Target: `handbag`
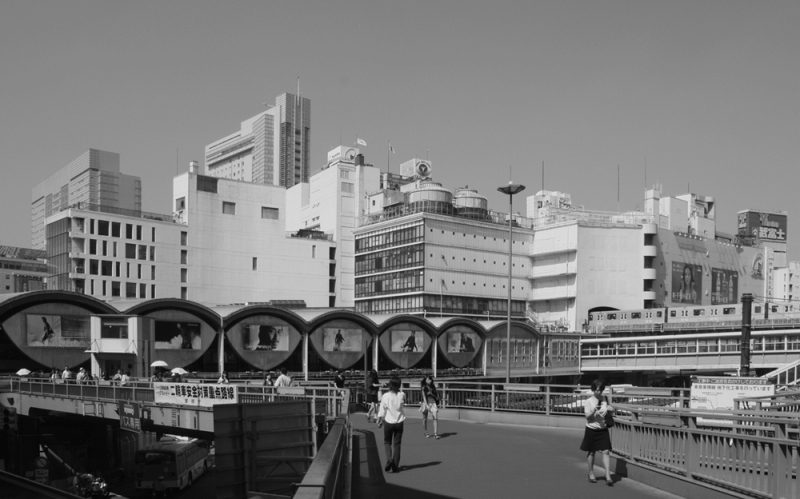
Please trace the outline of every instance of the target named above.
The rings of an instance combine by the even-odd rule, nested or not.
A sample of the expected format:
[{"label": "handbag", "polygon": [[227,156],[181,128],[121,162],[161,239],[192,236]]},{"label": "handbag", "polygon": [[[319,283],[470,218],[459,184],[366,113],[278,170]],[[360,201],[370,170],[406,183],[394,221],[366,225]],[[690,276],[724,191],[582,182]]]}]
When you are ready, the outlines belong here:
[{"label": "handbag", "polygon": [[[605,424],[607,428],[611,428],[615,426],[615,422],[612,415],[611,411],[607,411],[604,417]],[[607,398],[606,399],[607,406],[610,405]]]}]

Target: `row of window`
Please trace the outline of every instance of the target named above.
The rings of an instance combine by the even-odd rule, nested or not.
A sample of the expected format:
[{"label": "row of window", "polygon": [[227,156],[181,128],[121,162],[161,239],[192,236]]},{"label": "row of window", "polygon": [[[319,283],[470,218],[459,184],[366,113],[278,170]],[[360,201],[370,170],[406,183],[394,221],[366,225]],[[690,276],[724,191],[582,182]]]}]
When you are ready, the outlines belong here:
[{"label": "row of window", "polygon": [[[261,206],[261,219],[279,220],[279,208],[265,207]],[[236,203],[232,202],[222,201],[222,213],[229,215],[236,215]]]},{"label": "row of window", "polygon": [[365,252],[392,246],[396,246],[421,241],[424,239],[424,228],[421,221],[411,225],[404,225],[386,232],[371,233],[357,238],[355,242],[355,247],[356,253]]},{"label": "row of window", "polygon": [[422,270],[412,270],[389,274],[370,276],[356,279],[355,288],[355,297],[365,297],[386,294],[392,294],[417,291],[421,291],[424,287],[424,275]]},{"label": "row of window", "polygon": [[[121,222],[112,222],[105,220],[101,220],[89,219],[89,234],[94,235],[121,238]],[[147,229],[141,225],[125,224],[125,238],[127,239],[140,241],[143,240],[143,235]],[[79,233],[84,231],[84,219],[74,218]],[[150,227],[150,242],[156,242],[156,227]]]},{"label": "row of window", "polygon": [[[103,260],[89,259],[88,275],[98,275],[114,277],[122,277],[121,266],[121,262],[116,262]],[[143,273],[144,266],[141,264],[135,264],[134,271],[135,275],[132,277],[131,267],[131,262],[125,262],[125,278],[148,279],[146,271]],[[156,266],[150,265],[149,280],[156,280]],[[87,269],[79,266],[74,269],[74,273],[85,273]]]},{"label": "row of window", "polygon": [[356,275],[404,268],[415,267],[424,265],[424,261],[423,244],[417,244],[419,245],[409,246],[362,255],[357,255],[355,258]]},{"label": "row of window", "polygon": [[[533,365],[536,359],[537,341],[532,339],[511,339],[511,364]],[[501,365],[506,363],[506,359],[507,349],[505,340],[496,339],[486,343],[488,365]]]},{"label": "row of window", "polygon": [[88,294],[95,296],[99,296],[122,297],[122,290],[124,285],[124,298],[147,298],[152,299],[156,298],[156,284],[150,284],[150,296],[147,296],[148,285],[144,283],[136,283],[132,282],[122,283],[118,281],[111,281],[90,279]]},{"label": "row of window", "polygon": [[22,270],[26,271],[41,272],[47,272],[47,265],[42,263],[33,262],[17,261],[0,261],[0,269]]},{"label": "row of window", "polygon": [[[583,344],[581,352],[583,357],[609,357],[643,355],[663,355],[735,352],[740,352],[740,338],[714,338],[705,339],[667,340],[611,343],[607,344]],[[778,351],[800,351],[800,336],[788,335],[758,337],[751,339],[751,352]]]},{"label": "row of window", "polygon": [[[507,299],[495,299],[432,294],[424,296],[423,306],[426,311],[433,314],[439,313],[451,315],[458,314],[486,316],[507,315],[508,304]],[[515,316],[520,316],[524,314],[525,310],[525,301],[521,300],[512,300],[511,305],[511,313]]]}]

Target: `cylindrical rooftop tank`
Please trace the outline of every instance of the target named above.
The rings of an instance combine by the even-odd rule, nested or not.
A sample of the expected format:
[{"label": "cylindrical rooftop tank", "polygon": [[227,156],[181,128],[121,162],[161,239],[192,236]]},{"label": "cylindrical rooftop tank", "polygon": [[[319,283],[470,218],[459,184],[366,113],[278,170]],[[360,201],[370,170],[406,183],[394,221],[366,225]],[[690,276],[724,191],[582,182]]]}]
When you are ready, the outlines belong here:
[{"label": "cylindrical rooftop tank", "polygon": [[452,199],[453,199],[452,193],[446,189],[439,183],[428,181],[423,181],[417,188],[409,193],[409,207],[412,212],[423,212],[438,213],[452,215],[454,211]]},{"label": "cylindrical rooftop tank", "polygon": [[456,192],[454,204],[456,213],[460,216],[477,219],[485,219],[488,214],[488,202],[486,197],[478,194],[476,190],[467,188],[458,188]]}]

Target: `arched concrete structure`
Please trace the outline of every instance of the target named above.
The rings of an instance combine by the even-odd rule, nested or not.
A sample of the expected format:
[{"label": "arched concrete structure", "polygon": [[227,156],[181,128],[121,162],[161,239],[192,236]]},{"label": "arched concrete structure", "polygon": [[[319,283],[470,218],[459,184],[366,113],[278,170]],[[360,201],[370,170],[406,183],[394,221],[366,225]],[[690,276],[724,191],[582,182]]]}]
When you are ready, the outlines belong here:
[{"label": "arched concrete structure", "polygon": [[230,344],[241,358],[259,370],[270,370],[287,360],[298,347],[302,348],[303,338],[307,333],[307,326],[304,320],[290,310],[268,306],[247,306],[235,311],[225,317],[223,330]]}]

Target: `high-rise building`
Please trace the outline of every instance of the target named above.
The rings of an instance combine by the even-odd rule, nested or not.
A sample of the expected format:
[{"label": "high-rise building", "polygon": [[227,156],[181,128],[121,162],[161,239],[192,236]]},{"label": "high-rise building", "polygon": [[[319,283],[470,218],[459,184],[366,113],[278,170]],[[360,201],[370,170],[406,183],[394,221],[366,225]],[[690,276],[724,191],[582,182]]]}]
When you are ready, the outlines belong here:
[{"label": "high-rise building", "polygon": [[289,187],[309,181],[310,149],[310,100],[299,95],[286,93],[277,97],[274,106],[242,122],[239,131],[211,143],[205,147],[205,171],[209,176],[239,180],[256,183]]},{"label": "high-rise building", "polygon": [[141,210],[141,178],[120,173],[120,157],[118,153],[89,149],[88,151],[33,188],[31,213],[32,221],[32,249],[46,249],[45,219],[67,208],[81,206],[86,209],[97,207],[120,210],[119,213],[133,213]]},{"label": "high-rise building", "polygon": [[44,279],[47,275],[47,266],[45,262],[45,251],[6,246],[0,246],[0,294],[14,293],[39,290],[44,289]]}]

